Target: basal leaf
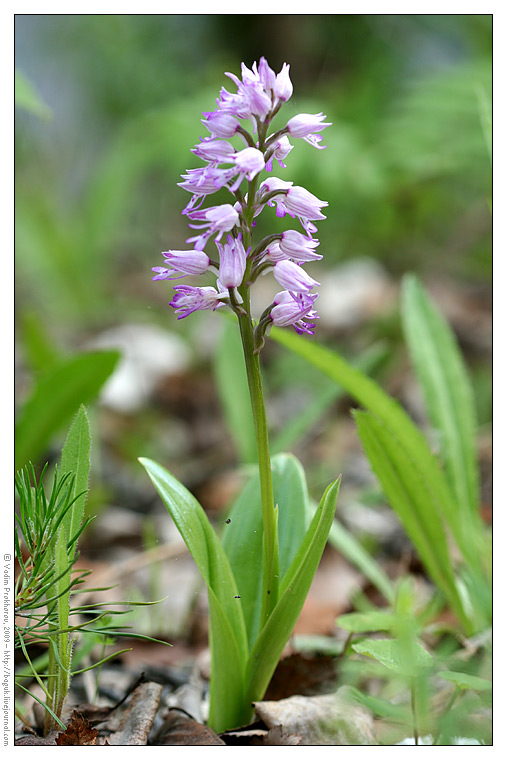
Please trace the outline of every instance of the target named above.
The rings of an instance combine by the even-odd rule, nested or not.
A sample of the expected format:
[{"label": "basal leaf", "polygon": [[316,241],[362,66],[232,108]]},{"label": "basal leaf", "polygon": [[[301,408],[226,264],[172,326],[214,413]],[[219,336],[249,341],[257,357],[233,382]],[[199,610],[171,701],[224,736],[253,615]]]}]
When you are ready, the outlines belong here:
[{"label": "basal leaf", "polygon": [[[261,606],[262,576],[262,546],[263,526],[259,479],[256,471],[249,480],[233,505],[222,533],[222,544],[227,555],[236,581],[243,608],[249,644],[253,643],[258,632]],[[289,454],[279,454],[272,458],[272,474],[274,501],[278,508],[279,564],[281,577],[286,572],[304,538],[309,521],[307,488],[303,468],[296,458]]]},{"label": "basal leaf", "polygon": [[291,634],[302,608],[326,544],[331,524],[333,520],[340,483],[340,478],[328,486],[322,498],[305,537],[290,566],[282,578],[279,590],[279,600],[266,623],[260,632],[250,653],[246,671],[246,683],[245,700],[250,701],[261,700],[284,647]]},{"label": "basal leaf", "polygon": [[[209,590],[209,608],[210,612],[209,635],[209,645],[211,654],[210,709],[208,723],[217,733],[247,724],[251,718],[252,710],[251,703],[244,700],[244,677],[245,659],[240,649],[233,629],[232,622],[226,615],[223,607],[213,592]],[[241,603],[239,599],[235,599],[237,606]]]},{"label": "basal leaf", "polygon": [[238,604],[238,589],[226,554],[204,510],[191,493],[163,467],[150,459],[140,458],[139,462],[143,465],[176,525],[190,552],[207,586],[214,595],[233,631],[241,658],[246,659],[247,645],[245,626],[241,605]]},{"label": "basal leaf", "polygon": [[181,534],[207,586],[210,609],[210,645],[213,667],[210,686],[210,725],[218,731],[237,726],[248,720],[251,711],[249,703],[244,701],[244,671],[247,658],[247,640],[241,603],[235,579],[225,552],[202,507],[188,490],[164,468],[151,460],[142,458],[138,461],[143,465]]}]

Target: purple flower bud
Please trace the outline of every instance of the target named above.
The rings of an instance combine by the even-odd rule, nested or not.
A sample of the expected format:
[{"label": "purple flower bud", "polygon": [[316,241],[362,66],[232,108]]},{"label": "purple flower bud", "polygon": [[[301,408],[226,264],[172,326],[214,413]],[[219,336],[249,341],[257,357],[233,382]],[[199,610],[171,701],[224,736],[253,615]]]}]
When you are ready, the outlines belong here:
[{"label": "purple flower bud", "polygon": [[219,111],[202,113],[206,118],[200,121],[206,126],[213,136],[221,138],[228,138],[233,136],[238,131],[239,125],[236,119],[233,115]]},{"label": "purple flower bud", "polygon": [[282,233],[281,239],[279,245],[281,252],[288,258],[303,262],[314,260],[323,259],[322,255],[315,252],[314,249],[319,245],[319,241],[308,237],[294,230],[289,230]]},{"label": "purple flower bud", "polygon": [[313,287],[321,284],[316,281],[307,274],[300,265],[288,260],[283,260],[275,263],[274,272],[275,279],[285,288],[289,291],[295,293],[309,293]]},{"label": "purple flower bud", "polygon": [[276,77],[275,73],[269,66],[265,58],[261,57],[259,64],[259,78],[261,82],[264,89],[269,91],[274,89],[276,81]]},{"label": "purple flower bud", "polygon": [[176,310],[177,318],[181,319],[198,310],[214,310],[224,305],[221,299],[228,298],[228,292],[219,293],[214,287],[198,287],[183,285],[179,285],[174,287],[175,294],[173,300],[168,304]]},{"label": "purple flower bud", "polygon": [[241,239],[241,234],[236,238],[228,234],[226,245],[216,243],[219,253],[220,258],[219,277],[220,282],[224,288],[239,287],[242,283],[245,271],[247,255]]},{"label": "purple flower bud", "polygon": [[181,251],[177,250],[171,250],[161,254],[165,257],[164,263],[168,264],[171,269],[167,269],[160,267],[153,268],[154,271],[158,273],[152,280],[169,279],[174,279],[186,275],[200,275],[205,273],[209,267],[210,261],[208,256],[200,250]]},{"label": "purple flower bud", "polygon": [[276,295],[273,301],[275,305],[270,314],[270,318],[275,325],[283,327],[289,326],[293,326],[299,334],[306,333],[313,334],[314,323],[303,321],[306,319],[317,319],[319,318],[316,312],[313,308],[314,302],[318,298],[318,294],[301,294],[293,295],[285,290]]},{"label": "purple flower bud", "polygon": [[289,77],[289,70],[290,66],[288,64],[284,63],[282,68],[276,77],[274,92],[275,98],[280,101],[285,102],[289,100],[293,92],[293,86]]}]

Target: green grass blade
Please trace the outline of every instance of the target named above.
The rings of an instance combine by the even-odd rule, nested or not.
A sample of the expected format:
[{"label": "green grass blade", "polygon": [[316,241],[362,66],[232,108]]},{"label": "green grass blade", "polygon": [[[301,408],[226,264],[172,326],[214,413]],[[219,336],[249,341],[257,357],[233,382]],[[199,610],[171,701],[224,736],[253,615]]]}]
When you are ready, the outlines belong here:
[{"label": "green grass blade", "polygon": [[47,122],[52,119],[52,111],[42,99],[29,79],[20,71],[15,70],[15,106],[35,115]]},{"label": "green grass blade", "polygon": [[[64,474],[68,472],[73,473],[74,477],[70,499],[76,499],[62,521],[62,526],[66,533],[67,541],[73,538],[78,532],[83,520],[87,488],[90,469],[90,455],[91,441],[89,425],[85,408],[81,406],[70,429],[62,451],[60,472]],[[69,559],[74,556],[76,544],[69,548]]]},{"label": "green grass blade", "polygon": [[[441,449],[451,487],[460,513],[460,524],[465,530],[468,525],[471,531],[466,538],[471,538],[481,530],[478,514],[479,497],[478,484],[478,468],[475,442],[476,434],[476,420],[472,387],[455,337],[448,325],[431,302],[414,276],[409,276],[404,279],[402,290],[402,320],[405,337],[415,369],[423,390],[429,417],[441,436]],[[474,541],[470,553],[472,557],[476,547]]]},{"label": "green grass blade", "polygon": [[354,415],[356,419],[358,430],[365,452],[391,506],[397,514],[414,545],[429,574],[437,585],[445,594],[452,608],[464,624],[469,630],[469,622],[465,614],[456,586],[443,525],[433,493],[417,461],[412,459],[410,451],[398,440],[388,425],[366,412],[356,411]]},{"label": "green grass blade", "polygon": [[390,579],[381,567],[363,547],[360,543],[339,521],[335,519],[332,524],[329,535],[329,543],[353,565],[359,569],[362,573],[377,589],[385,598],[388,602],[393,603],[395,598],[395,590],[394,585]]},{"label": "green grass blade", "polygon": [[341,478],[328,485],[304,539],[287,571],[282,578],[279,591],[279,601],[257,638],[250,654],[246,671],[246,687],[245,698],[249,703],[262,698],[284,647],[291,634],[304,603],[327,541],[336,508],[336,504]]},{"label": "green grass blade", "polygon": [[445,476],[432,453],[424,436],[399,404],[361,371],[347,363],[342,357],[326,348],[286,330],[273,328],[270,334],[277,342],[304,358],[338,383],[360,404],[371,411],[387,425],[413,460],[417,462],[422,475],[441,513],[448,523],[462,553],[468,559],[468,545],[463,542],[460,513]]},{"label": "green grass blade", "polygon": [[36,385],[32,394],[26,402],[16,425],[16,438],[15,465],[18,470],[30,460],[35,462],[49,442],[52,436],[61,430],[69,421],[82,403],[86,403],[94,398],[113,371],[119,358],[119,353],[115,351],[91,352],[67,359],[48,370]]},{"label": "green grass blade", "polygon": [[[225,524],[222,535],[222,544],[227,555],[238,587],[238,593],[241,597],[249,644],[252,645],[259,630],[261,606],[262,578],[262,546],[263,528],[259,476],[257,471],[249,480],[234,503],[229,515],[230,523]],[[272,474],[274,501],[278,508],[279,565],[281,577],[286,572],[304,538],[309,521],[308,495],[305,476],[302,466],[294,456],[289,454],[279,454],[272,458]]]},{"label": "green grass blade", "polygon": [[[285,451],[290,451],[323,415],[330,406],[345,395],[344,389],[330,381],[305,407],[301,408],[298,412],[272,440],[270,446],[272,454]],[[357,363],[358,368],[365,372],[370,372],[378,369],[385,361],[387,357],[387,351],[385,347],[379,344],[374,346],[366,352],[361,355]]]}]

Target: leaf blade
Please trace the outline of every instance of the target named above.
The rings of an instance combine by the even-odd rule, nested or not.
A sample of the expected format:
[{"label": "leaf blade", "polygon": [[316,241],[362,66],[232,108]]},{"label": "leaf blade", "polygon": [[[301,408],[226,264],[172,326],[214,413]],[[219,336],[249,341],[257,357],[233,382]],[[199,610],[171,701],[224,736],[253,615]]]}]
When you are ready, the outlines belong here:
[{"label": "leaf blade", "polygon": [[479,498],[478,491],[478,471],[475,444],[476,425],[473,392],[457,342],[448,324],[431,302],[414,276],[406,276],[402,285],[402,325],[413,364],[424,393],[428,413],[433,424],[441,434],[442,453],[457,506],[463,518],[471,520],[475,530],[478,526],[477,515]]},{"label": "leaf blade", "polygon": [[51,368],[39,381],[25,404],[16,424],[15,459],[17,470],[30,460],[35,461],[54,434],[62,428],[77,410],[80,404],[86,403],[94,398],[113,371],[119,359],[119,353],[115,351],[98,351],[78,355],[61,361],[57,366]]},{"label": "leaf blade", "polygon": [[326,543],[336,507],[336,502],[341,480],[341,476],[327,487],[304,539],[290,566],[281,581],[278,602],[258,636],[252,648],[246,668],[245,689],[245,700],[256,701],[262,698],[283,649],[294,627],[305,600]]},{"label": "leaf blade", "polygon": [[[77,533],[84,517],[84,513],[90,468],[90,457],[91,441],[89,424],[85,408],[81,405],[70,429],[62,451],[60,473],[64,474],[69,472],[74,474],[71,498],[75,500],[71,508],[65,516],[62,522],[62,526],[66,532],[67,541],[71,540]],[[73,558],[75,550],[75,545],[69,554],[69,559]]]},{"label": "leaf blade", "polygon": [[388,426],[368,412],[356,411],[354,415],[363,447],[373,469],[392,507],[402,522],[407,533],[418,552],[429,574],[445,594],[451,606],[464,624],[469,625],[456,585],[445,535],[439,513],[437,504],[421,470]]}]

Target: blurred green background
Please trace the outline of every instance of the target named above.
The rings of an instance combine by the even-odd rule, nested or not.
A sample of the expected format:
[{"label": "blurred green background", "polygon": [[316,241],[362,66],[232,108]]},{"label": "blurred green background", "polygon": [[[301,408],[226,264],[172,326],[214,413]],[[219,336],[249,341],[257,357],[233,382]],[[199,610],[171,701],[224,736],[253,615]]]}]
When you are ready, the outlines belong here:
[{"label": "blurred green background", "polygon": [[407,271],[442,273],[464,280],[488,282],[491,272],[490,164],[488,126],[491,113],[491,15],[423,15],[19,15],[16,20],[16,67],[31,83],[52,114],[48,119],[18,108],[16,118],[16,221],[18,310],[29,304],[51,328],[95,326],[124,319],[129,310],[145,310],[157,300],[165,311],[166,294],[150,285],[150,267],[160,263],[160,250],[182,247],[188,231],[180,213],[188,195],[176,186],[181,171],[200,164],[188,151],[206,130],[200,123],[201,111],[212,109],[220,86],[228,84],[223,71],[239,72],[240,61],[250,64],[264,54],[275,71],[289,61],[295,93],[284,114],[324,111],[334,125],[325,132],[325,154],[299,143],[290,157],[289,177],[329,202],[328,219],[318,230],[326,265],[357,256],[378,257],[394,275]]},{"label": "blurred green background", "polygon": [[[295,94],[278,118],[287,119],[298,112],[324,112],[333,125],[324,132],[326,151],[319,152],[299,140],[281,174],[329,202],[326,221],[318,226],[323,255],[318,280],[346,260],[377,260],[394,284],[407,271],[488,294],[491,281],[491,15],[17,15],[15,23],[17,84],[16,135],[16,299],[19,370],[17,399],[21,404],[34,377],[60,354],[83,348],[86,341],[107,328],[132,323],[162,326],[185,337],[197,357],[202,346],[196,339],[207,313],[177,323],[167,305],[172,291],[163,283],[151,283],[151,267],[161,263],[160,251],[183,247],[189,231],[181,211],[189,196],[176,185],[185,169],[202,164],[189,151],[207,130],[200,124],[201,111],[213,110],[220,87],[229,85],[224,71],[239,73],[241,60],[249,66],[263,54],[276,72],[288,61]],[[160,454],[152,439],[158,413],[152,409],[153,419],[139,420],[129,442],[120,429],[118,447],[130,457]],[[304,375],[289,356],[282,367],[275,363],[268,383],[274,391]],[[481,422],[489,420],[489,367],[483,356],[473,381],[485,391]],[[378,337],[400,342],[397,318],[374,329],[361,341],[363,348]],[[166,457],[185,455],[177,430],[165,431]],[[326,320],[320,319],[319,330],[326,341]],[[311,376],[306,391],[318,392]],[[269,225],[278,223],[273,215],[266,215]]]}]

